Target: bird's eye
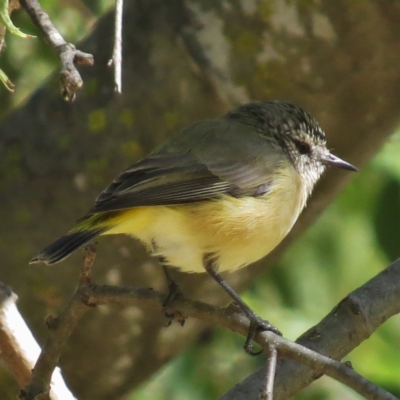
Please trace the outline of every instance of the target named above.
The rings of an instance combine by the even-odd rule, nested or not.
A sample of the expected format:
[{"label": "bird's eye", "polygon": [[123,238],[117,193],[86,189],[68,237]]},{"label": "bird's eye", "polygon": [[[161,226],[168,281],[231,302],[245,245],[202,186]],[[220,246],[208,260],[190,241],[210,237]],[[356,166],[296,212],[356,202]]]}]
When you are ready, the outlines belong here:
[{"label": "bird's eye", "polygon": [[303,155],[309,154],[311,153],[311,149],[309,144],[305,142],[297,140],[294,140],[294,144],[295,144],[300,154]]}]

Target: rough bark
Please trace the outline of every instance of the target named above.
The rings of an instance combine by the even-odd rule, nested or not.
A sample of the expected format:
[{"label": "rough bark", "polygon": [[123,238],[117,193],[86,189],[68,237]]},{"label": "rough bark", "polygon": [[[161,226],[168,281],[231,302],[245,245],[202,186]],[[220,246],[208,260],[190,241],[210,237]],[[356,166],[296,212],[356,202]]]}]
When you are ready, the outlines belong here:
[{"label": "rough bark", "polygon": [[[112,16],[108,15],[101,20],[93,33],[79,48],[95,55],[95,67],[82,72],[85,86],[74,104],[65,104],[60,97],[55,79],[32,95],[26,104],[0,122],[0,218],[3,228],[0,234],[1,280],[12,287],[19,296],[21,309],[40,340],[45,336],[44,315],[59,308],[72,291],[78,276],[82,257],[80,253],[53,267],[27,267],[28,260],[44,246],[71,227],[73,221],[86,211],[99,191],[122,169],[139,158],[177,129],[199,119],[220,115],[241,99],[286,99],[303,106],[317,118],[327,133],[330,146],[342,157],[362,168],[396,126],[398,119],[398,94],[400,90],[399,53],[395,51],[400,45],[400,10],[396,2],[328,0],[318,2],[250,1],[211,2],[204,0],[138,0],[125,2],[123,96],[114,95],[112,72],[107,66],[112,50]],[[117,399],[142,382],[196,337],[204,325],[189,320],[183,328],[175,324],[166,329],[163,315],[146,313],[136,308],[118,309],[99,307],[86,315],[73,336],[61,361],[64,374],[73,392],[81,399]],[[163,288],[163,276],[155,260],[150,259],[140,245],[127,238],[111,237],[99,240],[95,277],[99,281]],[[271,266],[284,248],[316,218],[352,176],[344,172],[329,171],[317,189],[306,210],[290,236],[276,252],[253,267],[229,276],[229,281],[237,288],[244,289]],[[227,298],[207,277],[199,275],[181,275],[177,278],[183,291],[211,302],[226,302]]]}]

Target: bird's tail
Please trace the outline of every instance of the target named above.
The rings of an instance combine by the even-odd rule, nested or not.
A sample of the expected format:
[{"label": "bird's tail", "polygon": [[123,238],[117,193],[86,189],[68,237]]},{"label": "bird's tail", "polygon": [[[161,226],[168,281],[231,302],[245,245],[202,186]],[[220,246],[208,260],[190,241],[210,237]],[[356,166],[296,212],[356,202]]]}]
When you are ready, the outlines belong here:
[{"label": "bird's tail", "polygon": [[66,258],[74,251],[99,235],[104,232],[105,228],[96,228],[98,229],[84,230],[71,232],[61,237],[54,242],[48,246],[38,255],[31,260],[29,264],[40,263],[42,262],[48,265],[54,264],[59,262]]}]

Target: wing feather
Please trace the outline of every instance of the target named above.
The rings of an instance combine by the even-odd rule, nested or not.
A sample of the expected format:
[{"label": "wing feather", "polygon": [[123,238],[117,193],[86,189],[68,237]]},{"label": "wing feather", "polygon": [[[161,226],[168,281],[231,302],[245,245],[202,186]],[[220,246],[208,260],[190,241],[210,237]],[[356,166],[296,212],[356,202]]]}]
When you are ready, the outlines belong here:
[{"label": "wing feather", "polygon": [[164,157],[154,157],[150,156],[122,173],[98,197],[90,214],[105,211],[112,211],[147,205],[168,205],[190,203],[217,197],[222,194],[239,190],[234,185],[219,178],[202,165],[192,156],[183,155],[179,160],[175,154],[171,157],[165,153]]},{"label": "wing feather", "polygon": [[[141,206],[172,205],[196,202],[216,198],[225,194],[237,197],[262,195],[271,188],[272,174],[280,158],[277,152],[271,152],[271,146],[253,129],[219,119],[200,122],[172,137],[168,143],[120,174],[97,198],[94,206],[89,214],[105,211],[113,211]],[[242,135],[250,135],[249,141],[238,141],[232,142],[232,138],[238,138]]]}]

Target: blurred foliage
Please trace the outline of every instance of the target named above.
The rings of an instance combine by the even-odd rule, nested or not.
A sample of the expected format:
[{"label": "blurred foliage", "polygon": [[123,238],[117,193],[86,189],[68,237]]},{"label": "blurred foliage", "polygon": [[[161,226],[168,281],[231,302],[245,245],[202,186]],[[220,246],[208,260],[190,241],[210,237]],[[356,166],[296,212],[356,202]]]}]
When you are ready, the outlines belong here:
[{"label": "blurred foliage", "polygon": [[[400,134],[395,134],[368,166],[362,169],[351,183],[310,229],[291,246],[275,268],[267,273],[253,288],[243,295],[244,300],[259,314],[280,328],[288,339],[294,339],[325,316],[343,297],[381,271],[400,255],[398,228],[400,220]],[[144,400],[150,398],[165,399],[215,399],[264,363],[264,356],[254,358],[247,356],[242,349],[244,339],[232,333],[216,329],[205,341],[200,338],[199,342],[173,361],[151,381],[133,394],[129,400]],[[398,355],[398,336],[400,332],[400,322],[397,317],[387,322],[365,342],[347,357],[357,371],[399,397],[398,372],[400,368],[400,359]],[[362,399],[356,393],[329,378],[325,377],[295,397],[295,399]]]},{"label": "blurred foliage", "polygon": [[[287,251],[280,263],[243,296],[245,301],[258,313],[280,328],[288,338],[294,339],[317,322],[348,293],[364,283],[384,268],[399,255],[398,230],[400,219],[400,135],[394,135],[392,139],[372,162],[359,173],[346,189],[311,228]],[[203,400],[216,398],[264,363],[264,356],[249,357],[242,350],[244,339],[229,332],[216,329],[200,336],[198,342],[170,363],[151,380],[130,396],[130,400],[143,400],[151,398],[178,400],[182,399]],[[0,117],[18,105],[57,67],[58,60],[41,38],[25,40],[7,34],[7,49],[0,57],[0,66],[16,85],[16,92],[12,95],[0,86],[1,105]],[[400,359],[398,355],[398,336],[400,332],[400,319],[394,318],[388,322],[348,357],[357,371],[400,397],[398,378]],[[62,2],[44,0],[40,3],[52,17],[55,24],[68,41],[75,43],[82,37],[88,34],[96,19],[113,4],[110,0],[93,1],[66,0]],[[328,378],[323,378],[299,395],[295,399],[359,399],[350,390]],[[16,26],[28,33],[38,35],[37,31],[24,12],[21,10],[13,13],[12,18]],[[90,130],[94,133],[103,130],[105,121],[96,114],[89,122]],[[130,125],[134,117],[128,109],[121,112],[121,121]],[[123,152],[141,155],[141,150],[133,142]],[[176,123],[176,116],[172,114],[165,117],[165,124],[172,129]],[[253,37],[240,37],[243,47],[256,45]]]}]

